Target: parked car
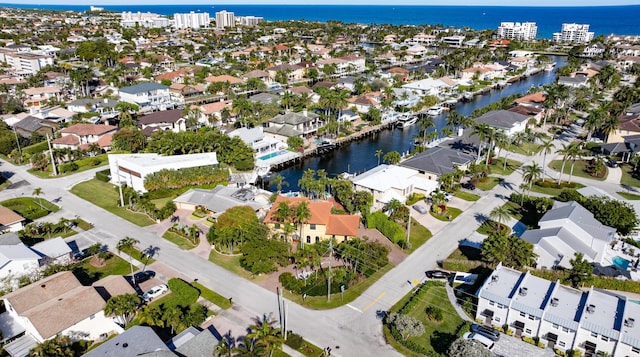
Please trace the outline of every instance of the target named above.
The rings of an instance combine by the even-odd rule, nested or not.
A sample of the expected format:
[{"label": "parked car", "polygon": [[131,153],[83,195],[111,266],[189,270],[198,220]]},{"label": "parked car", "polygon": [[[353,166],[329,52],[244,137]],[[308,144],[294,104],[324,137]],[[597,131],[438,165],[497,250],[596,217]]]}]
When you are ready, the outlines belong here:
[{"label": "parked car", "polygon": [[474,332],[480,334],[492,340],[493,341],[498,341],[500,338],[500,333],[499,331],[487,326],[485,326],[478,324],[472,324],[469,331]]},{"label": "parked car", "polygon": [[464,340],[465,339],[470,340],[474,340],[478,342],[487,348],[487,349],[492,350],[494,346],[494,342],[490,339],[483,335],[476,333],[472,332],[468,332],[463,335]]},{"label": "parked car", "polygon": [[154,287],[150,289],[142,295],[144,301],[151,301],[155,298],[160,296],[167,292],[168,292],[168,286],[164,284],[162,284]]},{"label": "parked car", "polygon": [[150,280],[151,278],[155,277],[156,273],[155,272],[150,270],[145,270],[147,271],[141,271],[134,274],[133,277],[132,282],[134,282],[137,284]]},{"label": "parked car", "polygon": [[447,201],[447,202],[451,200],[453,196],[447,192],[443,191],[434,191],[431,193],[431,197],[435,196],[436,194],[441,193],[444,195],[445,201]]},{"label": "parked car", "polygon": [[469,190],[475,190],[475,188],[476,188],[474,184],[470,182],[465,182],[461,184],[462,188]]},{"label": "parked car", "polygon": [[428,270],[430,271],[426,271],[425,273],[428,278],[437,279],[447,279],[449,278],[451,274],[449,272],[438,270]]},{"label": "parked car", "polygon": [[426,214],[427,213],[427,209],[420,205],[416,204],[412,206],[415,210],[422,214]]},{"label": "parked car", "polygon": [[607,162],[607,165],[612,168],[617,168],[618,166],[618,162],[615,160],[612,159]]}]

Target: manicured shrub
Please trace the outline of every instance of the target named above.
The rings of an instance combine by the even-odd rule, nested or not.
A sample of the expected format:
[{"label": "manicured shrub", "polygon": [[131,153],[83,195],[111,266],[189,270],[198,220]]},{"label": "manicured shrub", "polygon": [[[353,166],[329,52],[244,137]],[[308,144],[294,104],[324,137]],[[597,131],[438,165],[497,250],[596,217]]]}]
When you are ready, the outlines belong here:
[{"label": "manicured shrub", "polygon": [[110,170],[108,169],[104,170],[103,170],[96,172],[95,177],[97,179],[100,181],[107,182],[109,181],[110,174]]},{"label": "manicured shrub", "polygon": [[186,307],[196,302],[199,296],[199,290],[188,283],[181,279],[173,278],[168,281],[168,286],[172,293],[176,295],[176,298],[172,300],[176,306]]},{"label": "manicured shrub", "polygon": [[292,348],[296,350],[298,350],[303,346],[304,340],[300,335],[293,333],[289,333],[287,336],[287,341],[286,339],[285,344]]}]

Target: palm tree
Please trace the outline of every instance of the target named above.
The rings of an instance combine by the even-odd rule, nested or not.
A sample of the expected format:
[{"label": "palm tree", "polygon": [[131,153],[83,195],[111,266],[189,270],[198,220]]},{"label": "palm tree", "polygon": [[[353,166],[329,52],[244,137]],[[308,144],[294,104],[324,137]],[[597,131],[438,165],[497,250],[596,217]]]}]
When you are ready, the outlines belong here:
[{"label": "palm tree", "polygon": [[526,182],[522,182],[519,186],[519,190],[520,189],[522,193],[521,194],[521,201],[520,206],[522,206],[523,205],[524,197],[526,193],[529,189],[529,187]]},{"label": "palm tree", "polygon": [[378,161],[378,166],[380,165],[380,161],[382,154],[383,156],[383,151],[381,149],[377,149],[375,152],[375,156],[377,157]]},{"label": "palm tree", "polygon": [[283,176],[281,175],[276,175],[273,180],[276,185],[277,192],[280,193],[281,193],[283,185],[286,186],[290,185],[285,181]]},{"label": "palm tree", "polygon": [[612,115],[608,112],[604,112],[603,115],[604,116],[602,124],[600,126],[600,130],[605,134],[606,138],[605,137],[605,142],[609,142],[608,141],[610,134],[615,133],[619,126],[619,122],[617,117],[613,115]]},{"label": "palm tree", "polygon": [[304,249],[304,244],[303,233],[304,225],[311,217],[311,212],[308,205],[308,201],[301,201],[295,209],[295,217],[296,221],[299,226],[301,247]]},{"label": "palm tree", "polygon": [[570,172],[570,176],[568,182],[571,183],[571,181],[575,164],[575,161],[581,158],[583,153],[582,144],[583,143],[577,143],[575,146],[574,144],[568,154],[568,158],[572,161]]},{"label": "palm tree", "polygon": [[275,321],[271,316],[271,314],[267,315],[266,314],[261,318],[257,318],[253,319],[257,322],[249,327],[250,332],[246,336],[249,338],[257,340],[259,344],[263,345],[270,355],[272,355],[274,350],[280,347],[283,342],[283,338],[279,328],[274,327]]},{"label": "palm tree", "polygon": [[137,312],[137,308],[140,304],[140,298],[135,294],[125,294],[121,295],[113,296],[107,300],[104,310],[105,316],[113,316],[121,326],[125,327],[133,318]]},{"label": "palm tree", "polygon": [[538,179],[539,179],[541,174],[542,174],[542,168],[535,162],[534,161],[531,165],[527,165],[523,166],[523,179],[529,186],[529,190],[533,189],[532,188],[533,183]]},{"label": "palm tree", "polygon": [[557,183],[558,182],[559,184],[563,175],[566,162],[569,157],[569,155],[576,143],[571,143],[567,144],[562,144],[562,148],[556,151],[556,153],[564,155],[563,156],[562,163],[560,172]]},{"label": "palm tree", "polygon": [[214,347],[213,356],[217,357],[221,357],[225,356],[228,357],[232,357],[235,349],[235,345],[234,340],[229,334],[225,334],[221,339],[218,344]]},{"label": "palm tree", "polygon": [[492,130],[490,126],[485,123],[480,124],[473,125],[473,129],[471,133],[470,132],[470,137],[477,135],[479,140],[478,148],[478,152],[476,162],[480,162],[480,156],[485,142],[490,135],[490,133]]},{"label": "palm tree", "polygon": [[510,217],[509,211],[507,207],[503,205],[499,206],[497,206],[492,209],[489,215],[491,219],[492,219],[498,223],[496,231],[500,230],[501,225],[509,219]]},{"label": "palm tree", "polygon": [[427,115],[423,115],[418,122],[418,126],[419,126],[422,132],[423,136],[423,140],[422,145],[425,146],[426,144],[427,137],[427,133],[428,129],[435,126],[434,119]]},{"label": "palm tree", "polygon": [[541,143],[540,148],[543,154],[542,175],[543,180],[545,177],[546,166],[546,162],[547,154],[551,153],[551,152],[554,147],[553,141],[551,140],[542,140],[542,145]]},{"label": "palm tree", "polygon": [[43,192],[42,188],[38,187],[39,188],[35,188],[32,193],[34,196],[38,197],[38,203],[42,209],[45,209],[42,204],[41,199],[39,196],[43,194]]},{"label": "palm tree", "polygon": [[[134,246],[141,242],[136,239],[128,236],[118,241],[116,248],[117,249],[119,253],[123,250],[131,250],[135,247]],[[130,264],[133,283],[135,286],[135,277],[133,273],[133,269],[132,258],[130,254],[128,254],[129,256],[129,260]]]},{"label": "palm tree", "polygon": [[162,317],[165,322],[171,327],[171,334],[180,327],[183,319],[183,313],[180,306],[170,306],[165,308]]},{"label": "palm tree", "polygon": [[260,357],[265,356],[266,349],[263,343],[256,339],[247,336],[243,336],[239,344],[234,350],[234,357]]}]

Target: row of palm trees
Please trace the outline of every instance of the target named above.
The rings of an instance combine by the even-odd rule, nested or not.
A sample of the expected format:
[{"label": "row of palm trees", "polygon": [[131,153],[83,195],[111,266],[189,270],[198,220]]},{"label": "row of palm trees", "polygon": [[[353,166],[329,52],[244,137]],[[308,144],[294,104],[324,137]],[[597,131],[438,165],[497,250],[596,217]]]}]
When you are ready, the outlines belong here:
[{"label": "row of palm trees", "polygon": [[285,240],[287,240],[289,234],[294,232],[297,227],[299,230],[299,238],[302,245],[300,246],[304,247],[304,240],[302,239],[304,225],[311,217],[311,212],[307,201],[303,201],[292,207],[288,201],[280,201],[275,211],[275,219],[283,225],[282,229],[285,236]]},{"label": "row of palm trees", "polygon": [[228,334],[224,335],[214,350],[213,355],[217,357],[261,357],[272,356],[276,350],[281,348],[285,340],[282,330],[276,326],[276,320],[272,318],[271,314],[266,314],[261,317],[254,318],[254,323],[249,326],[247,334],[238,341]]}]

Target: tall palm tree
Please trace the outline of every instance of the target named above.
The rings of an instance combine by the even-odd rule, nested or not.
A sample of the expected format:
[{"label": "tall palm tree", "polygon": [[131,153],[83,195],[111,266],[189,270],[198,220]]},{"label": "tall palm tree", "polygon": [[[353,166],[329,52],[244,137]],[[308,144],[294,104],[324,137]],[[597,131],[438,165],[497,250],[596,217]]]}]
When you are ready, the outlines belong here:
[{"label": "tall palm tree", "polygon": [[375,152],[375,156],[377,157],[378,161],[377,165],[379,166],[380,164],[380,160],[383,154],[384,154],[382,150],[381,149],[377,149]]},{"label": "tall palm tree", "polygon": [[288,182],[285,181],[283,176],[281,175],[276,175],[273,180],[276,185],[277,192],[280,193],[282,192],[282,188],[283,186],[287,186],[289,185]]},{"label": "tall palm tree", "polygon": [[568,182],[571,183],[571,181],[575,164],[576,160],[580,159],[582,156],[584,152],[582,147],[582,143],[577,143],[576,145],[572,146],[572,147],[568,154],[568,159],[572,161],[570,172],[570,174]]},{"label": "tall palm tree", "polygon": [[495,230],[499,230],[502,224],[507,221],[510,217],[509,211],[507,207],[503,205],[499,206],[496,206],[491,210],[489,215],[491,219],[492,219],[498,223],[497,227],[499,227]]},{"label": "tall palm tree", "polygon": [[308,201],[301,201],[295,209],[295,219],[299,227],[301,247],[304,249],[304,245],[303,232],[305,223],[311,218],[311,212],[308,205]]},{"label": "tall palm tree", "polygon": [[600,127],[603,122],[603,112],[599,109],[592,110],[585,119],[583,126],[587,131],[586,142],[590,142],[593,133],[596,129]]},{"label": "tall palm tree", "polygon": [[267,315],[266,314],[261,318],[254,318],[255,323],[249,327],[250,332],[245,335],[249,338],[257,340],[259,344],[263,345],[271,357],[274,350],[280,347],[284,341],[282,336],[281,329],[274,327],[276,321],[272,318],[271,314]]},{"label": "tall palm tree", "polygon": [[478,148],[476,163],[480,162],[480,156],[485,142],[490,134],[491,128],[487,123],[478,124],[474,125],[471,134],[470,132],[470,137],[474,136],[478,136],[479,141]]},{"label": "tall palm tree", "polygon": [[121,295],[113,296],[108,299],[104,308],[104,312],[106,316],[111,316],[115,317],[118,323],[124,327],[133,319],[141,302],[139,297],[135,294],[125,294]]},{"label": "tall palm tree", "polygon": [[42,204],[41,199],[39,196],[43,194],[43,192],[42,188],[38,187],[39,188],[35,188],[32,193],[34,196],[38,197],[38,203],[42,209],[45,209]]},{"label": "tall palm tree", "polygon": [[547,154],[551,153],[553,148],[554,148],[554,145],[552,140],[542,140],[542,145],[541,143],[540,148],[543,154],[542,175],[543,180],[545,178],[546,166],[546,162]]},{"label": "tall palm tree", "polygon": [[233,357],[261,357],[265,356],[266,349],[263,343],[256,339],[247,336],[243,336],[242,339],[237,347],[233,349],[234,352]]},{"label": "tall palm tree", "polygon": [[570,143],[568,144],[562,144],[562,148],[556,151],[556,153],[563,155],[561,168],[557,183],[560,183],[563,175],[566,162],[569,156],[569,153],[573,150],[573,146],[578,145],[575,143]]},{"label": "tall palm tree", "polygon": [[608,142],[609,136],[617,130],[619,126],[619,122],[616,116],[612,115],[607,111],[603,111],[603,120],[600,126],[600,130],[605,134],[605,142]]},{"label": "tall palm tree", "polygon": [[533,183],[538,179],[539,179],[541,174],[542,174],[542,170],[540,166],[535,162],[534,161],[531,165],[527,165],[523,166],[523,179],[529,186],[529,190],[533,189],[532,188]]},{"label": "tall palm tree", "polygon": [[[128,236],[118,241],[116,248],[117,249],[119,253],[123,250],[130,250],[134,248],[134,246],[140,243],[137,239]],[[133,272],[132,256],[129,253],[129,259],[131,270],[132,277],[134,286],[136,284],[135,279]]]},{"label": "tall palm tree", "polygon": [[419,126],[423,135],[423,140],[422,145],[425,146],[426,144],[427,137],[427,133],[428,129],[435,126],[434,119],[427,115],[422,115],[418,122],[418,126]]}]

